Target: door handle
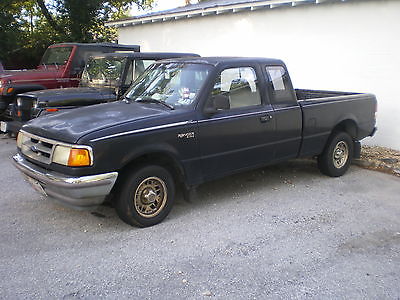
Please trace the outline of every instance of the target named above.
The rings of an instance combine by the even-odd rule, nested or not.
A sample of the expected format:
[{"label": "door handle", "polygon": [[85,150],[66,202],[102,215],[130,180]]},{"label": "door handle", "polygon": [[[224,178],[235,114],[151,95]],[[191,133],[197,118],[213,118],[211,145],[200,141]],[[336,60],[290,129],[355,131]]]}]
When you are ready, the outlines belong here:
[{"label": "door handle", "polygon": [[260,122],[263,123],[269,122],[273,117],[271,116],[273,115],[266,114],[268,115],[264,115],[260,117]]}]

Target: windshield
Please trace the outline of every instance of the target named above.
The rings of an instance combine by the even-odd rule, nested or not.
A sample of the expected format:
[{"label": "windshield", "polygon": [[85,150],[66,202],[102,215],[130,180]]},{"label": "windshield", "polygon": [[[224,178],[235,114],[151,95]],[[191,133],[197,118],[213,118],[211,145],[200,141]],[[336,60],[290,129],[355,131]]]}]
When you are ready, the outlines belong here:
[{"label": "windshield", "polygon": [[126,62],[126,58],[112,58],[96,57],[94,58],[90,58],[83,72],[81,82],[81,86],[107,86],[118,87],[120,84],[120,80],[122,76]]},{"label": "windshield", "polygon": [[45,52],[43,56],[41,61],[41,65],[49,66],[50,65],[54,65],[58,66],[65,65],[68,61],[69,58],[72,51],[72,47],[54,47],[52,48],[48,48]]},{"label": "windshield", "polygon": [[161,101],[171,106],[176,107],[188,106],[192,104],[205,81],[212,67],[210,66],[202,64],[174,63],[164,63],[162,64],[155,64],[148,68],[145,73],[136,80],[131,88],[126,94],[126,98],[134,100],[139,102],[144,101]]}]

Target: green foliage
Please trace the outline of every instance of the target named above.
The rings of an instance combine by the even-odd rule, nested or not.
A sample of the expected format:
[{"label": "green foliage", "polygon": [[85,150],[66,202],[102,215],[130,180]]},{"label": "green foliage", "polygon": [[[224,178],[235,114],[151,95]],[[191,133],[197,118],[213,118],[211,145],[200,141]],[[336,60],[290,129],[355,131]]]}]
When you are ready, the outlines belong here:
[{"label": "green foliage", "polygon": [[143,9],[149,8],[155,0],[113,0],[109,1],[97,0],[0,0],[0,59],[7,68],[30,68],[37,65],[46,48],[51,44],[62,42],[99,42],[116,40],[116,29],[105,27],[104,22],[128,17],[130,8],[135,5]]}]

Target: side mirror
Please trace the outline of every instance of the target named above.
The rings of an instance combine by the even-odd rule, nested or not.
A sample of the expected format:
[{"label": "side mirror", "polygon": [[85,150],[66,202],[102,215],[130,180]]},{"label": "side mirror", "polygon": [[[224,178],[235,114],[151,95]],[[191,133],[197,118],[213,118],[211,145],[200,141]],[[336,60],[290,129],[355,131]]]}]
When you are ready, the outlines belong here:
[{"label": "side mirror", "polygon": [[219,94],[211,97],[208,101],[206,108],[204,109],[204,113],[208,115],[212,115],[222,110],[226,110],[230,109],[230,104],[229,97],[225,95]]}]

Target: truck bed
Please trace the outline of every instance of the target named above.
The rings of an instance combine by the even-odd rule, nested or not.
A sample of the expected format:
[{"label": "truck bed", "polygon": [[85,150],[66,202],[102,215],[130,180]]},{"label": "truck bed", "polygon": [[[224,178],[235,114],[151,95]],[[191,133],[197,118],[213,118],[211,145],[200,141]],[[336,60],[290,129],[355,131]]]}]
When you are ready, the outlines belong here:
[{"label": "truck bed", "polygon": [[342,126],[352,133],[353,140],[357,141],[373,133],[375,122],[376,99],[374,95],[370,94],[329,91],[313,90],[296,89],[295,92],[300,106],[302,110],[303,122],[302,135],[303,133],[303,141],[299,156],[304,156],[317,155],[321,153],[332,131],[335,126]]},{"label": "truck bed", "polygon": [[[301,89],[295,89],[296,96],[298,101],[313,100],[324,100],[323,98],[337,97],[340,96],[361,95],[359,93],[342,92],[332,91],[315,90]],[[331,99],[325,99],[328,100],[333,100]]]}]

